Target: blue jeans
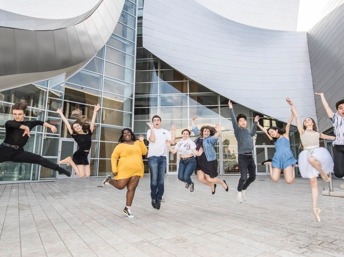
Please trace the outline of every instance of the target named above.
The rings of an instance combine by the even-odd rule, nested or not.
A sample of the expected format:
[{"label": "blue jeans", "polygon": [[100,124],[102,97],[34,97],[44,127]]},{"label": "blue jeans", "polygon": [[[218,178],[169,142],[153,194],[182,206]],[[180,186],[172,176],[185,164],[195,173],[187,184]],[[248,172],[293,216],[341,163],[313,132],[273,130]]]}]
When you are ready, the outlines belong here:
[{"label": "blue jeans", "polygon": [[251,183],[255,180],[256,176],[256,166],[252,155],[239,154],[238,158],[240,177],[237,189],[239,191],[246,190]]},{"label": "blue jeans", "polygon": [[194,171],[195,171],[196,165],[196,159],[197,158],[193,157],[185,160],[183,160],[181,159],[179,163],[178,175],[178,179],[181,181],[185,182],[190,185],[191,184],[192,184],[191,176]]},{"label": "blue jeans", "polygon": [[164,179],[166,168],[166,157],[164,156],[152,156],[148,158],[148,163],[150,170],[150,179],[151,195],[151,199],[157,201],[161,201],[164,193]]}]

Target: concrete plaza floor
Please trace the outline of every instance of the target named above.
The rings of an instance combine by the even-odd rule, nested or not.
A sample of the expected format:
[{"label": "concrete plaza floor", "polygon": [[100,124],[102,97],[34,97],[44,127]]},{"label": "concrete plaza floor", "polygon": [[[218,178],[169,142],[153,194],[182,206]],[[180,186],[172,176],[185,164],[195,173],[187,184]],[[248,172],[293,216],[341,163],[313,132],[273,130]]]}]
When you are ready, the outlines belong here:
[{"label": "concrete plaza floor", "polygon": [[[191,194],[173,174],[166,177],[164,201],[160,210],[153,209],[150,202],[149,175],[145,175],[138,187],[132,208],[135,218],[129,218],[123,215],[122,211],[124,207],[126,190],[119,191],[108,185],[103,188],[98,186],[104,178],[76,179],[64,179],[53,182],[46,182],[0,185],[0,256],[129,256],[202,256],[206,257],[221,256],[344,256],[344,198],[319,195],[319,205],[322,210],[320,223],[316,223],[312,212],[310,187],[308,180],[297,178],[294,184],[288,186],[282,178],[278,183],[274,183],[266,176],[258,176],[247,192],[247,201],[241,204],[236,201],[237,176],[227,176],[221,179],[226,179],[230,189],[228,193],[219,186],[214,196],[209,188],[195,181],[195,191]],[[336,191],[343,180],[334,179],[333,184]],[[322,191],[322,182],[319,178],[319,191]]]}]

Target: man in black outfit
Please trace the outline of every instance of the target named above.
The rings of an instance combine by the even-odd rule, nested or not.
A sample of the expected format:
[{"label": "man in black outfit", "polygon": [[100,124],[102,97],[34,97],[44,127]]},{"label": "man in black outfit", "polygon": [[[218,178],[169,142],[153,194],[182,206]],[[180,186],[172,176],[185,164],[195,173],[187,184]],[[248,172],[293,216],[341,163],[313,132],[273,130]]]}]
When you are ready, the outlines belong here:
[{"label": "man in black outfit", "polygon": [[57,170],[60,174],[64,174],[69,177],[72,176],[70,172],[62,168],[58,165],[39,155],[29,152],[25,151],[23,148],[27,142],[30,136],[31,129],[38,125],[44,126],[50,128],[53,133],[57,132],[56,127],[46,122],[40,121],[24,121],[25,112],[28,105],[23,101],[19,101],[21,102],[14,104],[12,113],[15,120],[8,120],[5,124],[6,134],[5,138],[3,142],[0,146],[0,163],[8,161],[17,162],[38,164],[45,167],[49,168],[53,170]]}]

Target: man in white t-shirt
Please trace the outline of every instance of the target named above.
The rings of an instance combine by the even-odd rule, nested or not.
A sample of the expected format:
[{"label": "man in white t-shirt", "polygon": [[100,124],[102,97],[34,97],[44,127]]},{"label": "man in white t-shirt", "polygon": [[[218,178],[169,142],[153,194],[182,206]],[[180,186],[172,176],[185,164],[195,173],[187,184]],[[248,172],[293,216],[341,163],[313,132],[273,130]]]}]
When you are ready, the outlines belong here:
[{"label": "man in white t-shirt", "polygon": [[152,119],[152,123],[146,123],[150,128],[147,132],[147,138],[149,142],[148,157],[148,163],[150,170],[150,180],[152,207],[159,210],[163,194],[164,194],[164,178],[166,170],[166,167],[168,152],[166,144],[166,141],[170,141],[171,144],[174,144],[175,138],[175,132],[173,128],[171,133],[165,129],[161,128],[161,119],[158,115],[154,115]]}]

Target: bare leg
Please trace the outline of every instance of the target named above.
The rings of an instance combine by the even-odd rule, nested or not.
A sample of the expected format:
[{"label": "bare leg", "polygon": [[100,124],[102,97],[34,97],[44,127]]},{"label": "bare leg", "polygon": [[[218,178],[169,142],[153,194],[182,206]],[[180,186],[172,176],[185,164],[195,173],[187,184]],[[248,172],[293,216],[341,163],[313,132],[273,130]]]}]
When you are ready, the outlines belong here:
[{"label": "bare leg", "polygon": [[295,174],[294,167],[292,166],[288,166],[288,167],[284,169],[284,178],[287,184],[291,184],[293,183],[295,178]]},{"label": "bare leg", "polygon": [[207,181],[213,184],[219,184],[226,190],[227,188],[227,184],[225,183],[217,177],[213,178],[212,179],[209,175],[205,174],[205,177]]},{"label": "bare leg", "polygon": [[85,165],[76,165],[77,167],[78,172],[79,170],[79,176],[80,178],[85,177]]},{"label": "bare leg", "polygon": [[128,183],[127,186],[126,201],[126,205],[127,207],[131,207],[134,197],[136,189],[139,183],[140,177],[138,176],[134,176],[130,178]]},{"label": "bare leg", "polygon": [[308,161],[312,166],[313,167],[318,171],[322,179],[326,182],[330,182],[330,180],[327,174],[325,173],[324,172],[322,168],[321,164],[318,160],[313,157],[309,157],[308,160]]},{"label": "bare leg", "polygon": [[84,165],[85,177],[90,177],[90,173],[91,173],[90,169],[90,165]]},{"label": "bare leg", "polygon": [[318,199],[318,186],[317,179],[316,177],[314,178],[310,178],[310,182],[312,193],[312,201],[313,211],[316,221],[320,222],[320,214],[321,210],[318,207],[317,201]]},{"label": "bare leg", "polygon": [[202,183],[209,186],[212,190],[213,193],[215,189],[214,187],[214,183],[209,182],[206,178],[205,175],[205,173],[201,170],[197,170],[197,174],[196,172],[198,180]]},{"label": "bare leg", "polygon": [[110,184],[116,188],[120,190],[124,189],[128,184],[130,179],[131,178],[125,178],[127,179],[122,179],[118,180],[112,179],[109,180],[109,184]]},{"label": "bare leg", "polygon": [[74,162],[71,157],[69,157],[65,158],[66,159],[60,161],[59,164],[65,164],[70,165],[77,175],[77,176],[82,177],[80,174],[79,168],[78,167]]},{"label": "bare leg", "polygon": [[272,167],[271,163],[269,164],[270,168],[270,176],[273,181],[276,182],[279,180],[281,172],[281,169],[275,168]]}]

